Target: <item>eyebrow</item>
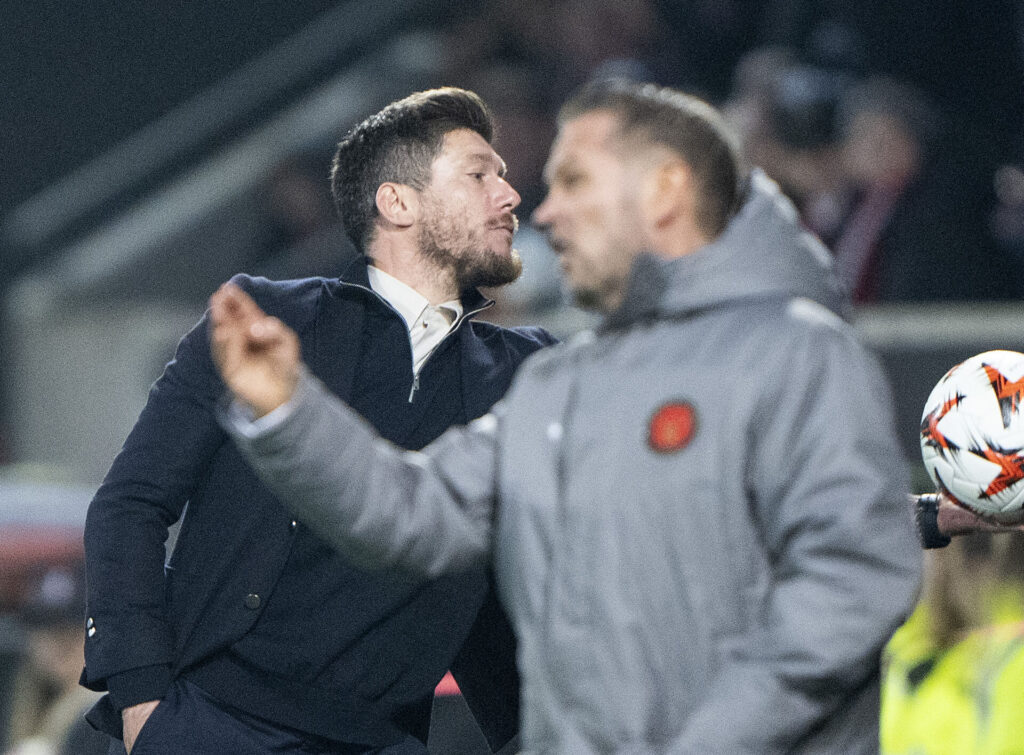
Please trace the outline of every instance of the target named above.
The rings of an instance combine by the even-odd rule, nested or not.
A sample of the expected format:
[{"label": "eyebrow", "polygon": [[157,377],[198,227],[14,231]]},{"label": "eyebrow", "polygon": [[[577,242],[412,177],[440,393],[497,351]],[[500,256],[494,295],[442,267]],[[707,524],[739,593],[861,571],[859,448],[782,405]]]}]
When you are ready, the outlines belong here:
[{"label": "eyebrow", "polygon": [[[489,168],[494,165],[494,156],[491,154],[480,152],[471,154],[467,157],[466,162],[470,164],[481,165]],[[499,165],[497,172],[500,177],[504,178],[507,173],[507,166],[504,160],[499,157],[497,161]]]},{"label": "eyebrow", "polygon": [[572,158],[564,158],[555,163],[549,162],[545,164],[541,177],[545,186],[550,186],[554,180],[568,172],[573,172],[575,169],[575,160]]}]

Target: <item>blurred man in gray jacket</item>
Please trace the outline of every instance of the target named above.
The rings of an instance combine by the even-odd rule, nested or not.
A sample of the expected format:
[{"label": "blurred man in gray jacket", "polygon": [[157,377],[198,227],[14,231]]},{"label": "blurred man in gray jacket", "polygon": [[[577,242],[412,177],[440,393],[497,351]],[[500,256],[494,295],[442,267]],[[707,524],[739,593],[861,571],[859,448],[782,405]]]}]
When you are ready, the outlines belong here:
[{"label": "blurred man in gray jacket", "polygon": [[[712,107],[674,90],[620,83],[591,86],[565,106],[546,172],[550,192],[533,219],[546,229],[578,301],[607,313],[597,331],[528,359],[502,404],[467,427],[450,431],[419,453],[404,452],[384,442],[302,368],[295,336],[234,288],[224,288],[212,298],[213,342],[220,370],[238,400],[223,419],[250,462],[282,500],[356,563],[435,575],[490,559],[519,639],[524,747],[537,753],[876,753],[879,650],[915,602],[921,562],[905,491],[905,470],[891,424],[889,391],[877,366],[836,311],[842,304],[824,248],[800,228],[793,207],[761,173],[744,177],[735,143]],[[260,417],[275,412],[260,432],[247,432],[241,406]]]}]

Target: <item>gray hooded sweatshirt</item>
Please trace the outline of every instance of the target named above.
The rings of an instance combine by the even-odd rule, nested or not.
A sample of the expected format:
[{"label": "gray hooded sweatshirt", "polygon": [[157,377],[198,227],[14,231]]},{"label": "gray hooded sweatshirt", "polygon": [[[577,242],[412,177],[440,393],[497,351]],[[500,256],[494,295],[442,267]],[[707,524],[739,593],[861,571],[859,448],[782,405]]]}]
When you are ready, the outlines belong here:
[{"label": "gray hooded sweatshirt", "polygon": [[506,398],[488,416],[449,432],[418,454],[392,448],[310,376],[303,376],[285,421],[250,438],[225,422],[258,472],[299,517],[360,565],[406,569],[430,576],[489,559],[519,640],[524,748],[530,753],[850,754],[878,752],[879,651],[916,600],[922,559],[906,499],[904,463],[893,431],[888,388],[874,360],[835,311],[841,301],[825,249],[799,227],[795,210],[770,181],[756,173],[746,202],[721,237],[691,255],[668,262],[642,256],[634,267],[624,304],[595,332],[537,354],[525,363]]}]

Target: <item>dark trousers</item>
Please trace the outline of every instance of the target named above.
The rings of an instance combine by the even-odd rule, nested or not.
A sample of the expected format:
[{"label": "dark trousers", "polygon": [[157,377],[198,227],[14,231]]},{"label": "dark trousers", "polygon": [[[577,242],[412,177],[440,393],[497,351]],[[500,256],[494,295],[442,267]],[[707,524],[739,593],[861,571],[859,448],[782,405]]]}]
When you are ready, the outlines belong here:
[{"label": "dark trousers", "polygon": [[[345,745],[274,724],[225,705],[185,679],[178,678],[142,728],[130,755],[320,755],[359,755],[373,753],[383,755],[427,755],[425,745],[411,737],[396,745],[382,749],[373,749],[358,745]],[[126,755],[125,747],[121,741],[113,739],[108,755]]]}]

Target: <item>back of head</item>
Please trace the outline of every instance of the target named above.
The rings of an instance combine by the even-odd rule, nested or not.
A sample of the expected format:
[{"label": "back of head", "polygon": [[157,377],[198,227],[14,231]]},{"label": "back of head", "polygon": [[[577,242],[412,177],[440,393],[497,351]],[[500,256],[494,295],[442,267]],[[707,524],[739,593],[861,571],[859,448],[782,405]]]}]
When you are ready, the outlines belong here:
[{"label": "back of head", "polygon": [[471,129],[490,142],[493,136],[493,122],[488,108],[475,93],[452,86],[419,92],[392,103],[355,126],[338,145],[331,168],[332,194],[345,230],[356,247],[364,252],[373,235],[373,223],[377,213],[375,197],[380,183],[395,182],[422,189],[430,182],[432,163],[443,147],[445,133],[459,129]]},{"label": "back of head", "polygon": [[780,75],[770,93],[767,116],[770,135],[789,150],[811,150],[838,143],[837,122],[837,112],[847,81],[845,76],[832,71],[805,66],[794,66]]},{"label": "back of head", "polygon": [[697,226],[711,239],[719,235],[741,203],[745,178],[738,138],[728,127],[719,112],[702,100],[671,88],[622,80],[611,79],[596,81],[584,87],[563,106],[559,115],[559,123],[565,123],[592,111],[609,111],[617,117],[624,146],[656,145],[665,147],[677,154],[689,167],[696,184],[697,205],[695,209]]}]

